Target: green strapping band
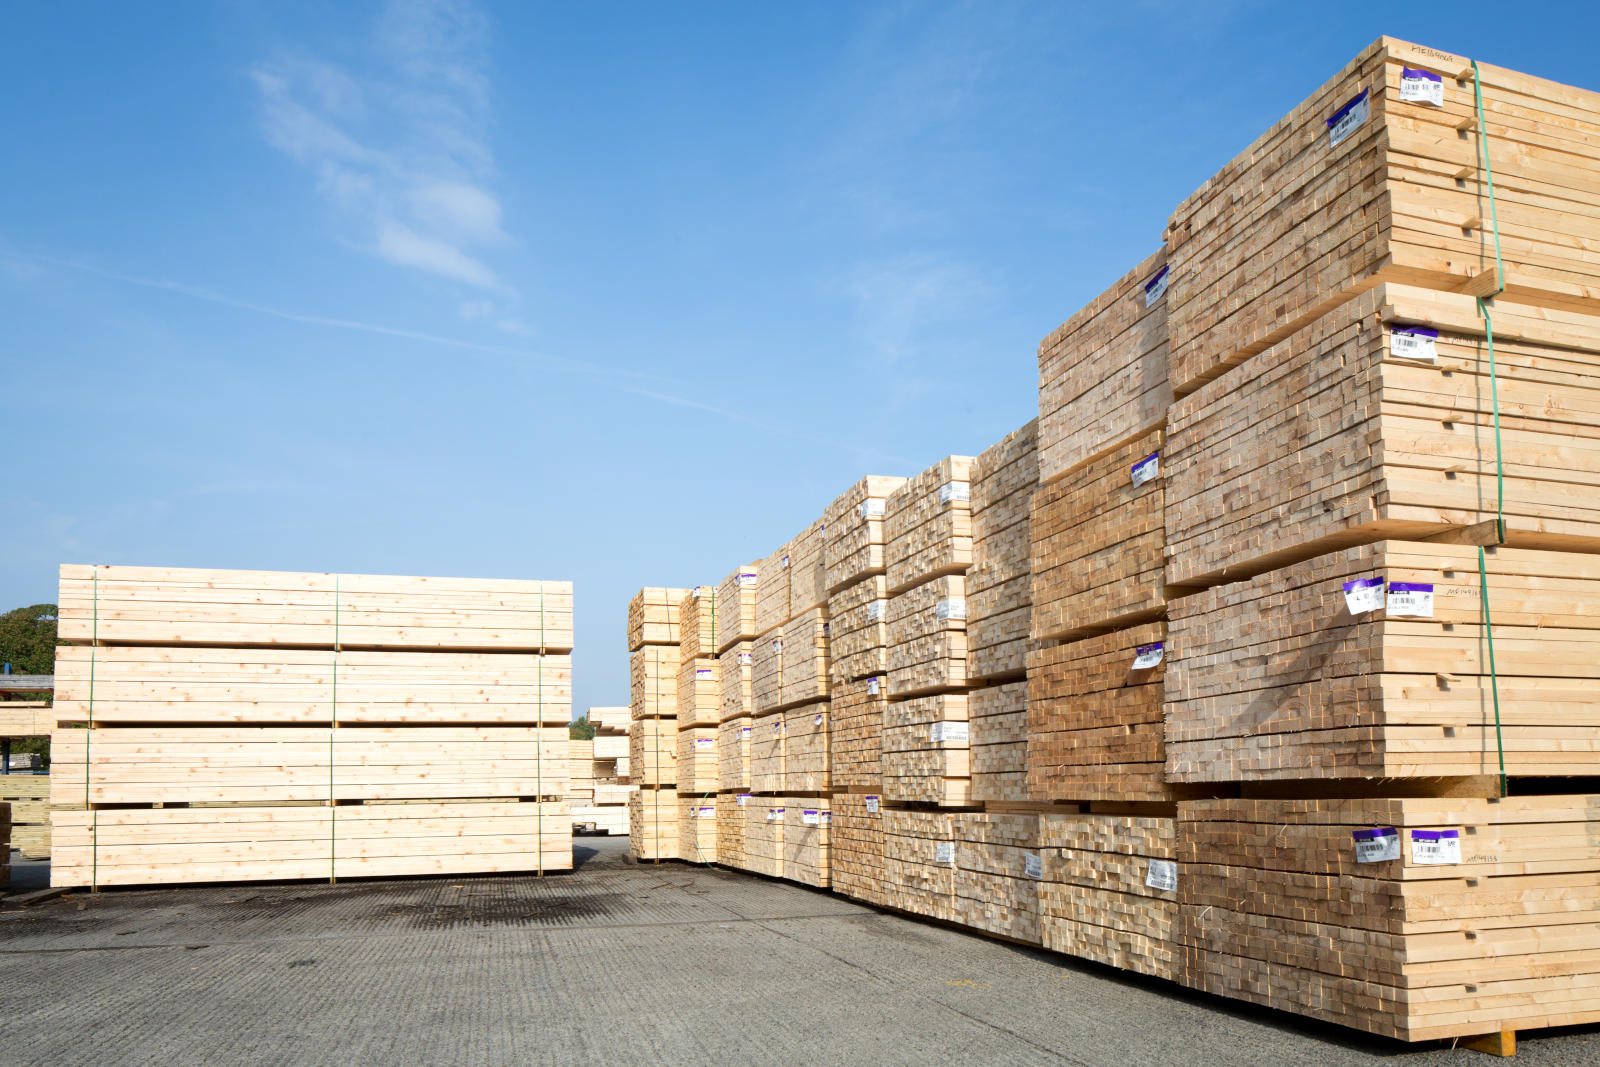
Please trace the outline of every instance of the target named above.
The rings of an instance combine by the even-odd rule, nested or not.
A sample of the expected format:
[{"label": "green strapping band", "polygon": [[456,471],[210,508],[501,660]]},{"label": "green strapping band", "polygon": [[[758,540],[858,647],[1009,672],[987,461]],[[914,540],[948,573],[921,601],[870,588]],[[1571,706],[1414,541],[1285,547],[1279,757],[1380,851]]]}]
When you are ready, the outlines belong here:
[{"label": "green strapping band", "polygon": [[[1504,468],[1492,319],[1486,299],[1479,295],[1477,305],[1485,324],[1490,377],[1496,458],[1497,499],[1496,518],[1496,544],[1503,544],[1507,536],[1504,515]],[[1495,252],[1496,280],[1495,296],[1504,291],[1505,279],[1485,115],[1478,61],[1472,60],[1474,91],[1480,157],[1484,168]],[[1495,720],[1501,797],[1508,795],[1501,713],[1487,577],[1485,547],[1478,545],[1481,605],[1483,613]]]}]

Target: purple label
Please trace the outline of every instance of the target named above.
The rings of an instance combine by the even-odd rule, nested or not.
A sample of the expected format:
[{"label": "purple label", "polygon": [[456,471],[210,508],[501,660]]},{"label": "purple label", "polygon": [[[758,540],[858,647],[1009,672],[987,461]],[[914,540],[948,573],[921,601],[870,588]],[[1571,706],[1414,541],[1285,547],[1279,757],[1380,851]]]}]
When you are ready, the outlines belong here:
[{"label": "purple label", "polygon": [[1167,275],[1169,271],[1169,266],[1164,266],[1144,284],[1144,290],[1148,292],[1154,289]]},{"label": "purple label", "polygon": [[1438,831],[1412,830],[1411,835],[1413,840],[1436,842],[1443,840],[1459,838],[1459,831],[1451,830]]},{"label": "purple label", "polygon": [[1364,102],[1369,94],[1369,89],[1363,89],[1360,93],[1326,120],[1326,125],[1331,129],[1352,110]]},{"label": "purple label", "polygon": [[1371,578],[1348,581],[1343,584],[1343,588],[1347,592],[1363,589],[1382,586],[1385,581],[1380,578]]},{"label": "purple label", "polygon": [[1420,592],[1433,593],[1434,585],[1430,583],[1413,583],[1391,582],[1388,587],[1391,593],[1396,592],[1404,593],[1413,592]]},{"label": "purple label", "polygon": [[[1397,836],[1397,831],[1394,827],[1352,831],[1352,838],[1358,841],[1374,840],[1381,837]],[[1413,832],[1415,836],[1419,832]]]},{"label": "purple label", "polygon": [[1402,67],[1402,79],[1423,79],[1436,82],[1442,82],[1442,76],[1423,70]]},{"label": "purple label", "polygon": [[1397,326],[1392,327],[1394,332],[1437,338],[1439,335],[1436,329],[1417,326]]}]

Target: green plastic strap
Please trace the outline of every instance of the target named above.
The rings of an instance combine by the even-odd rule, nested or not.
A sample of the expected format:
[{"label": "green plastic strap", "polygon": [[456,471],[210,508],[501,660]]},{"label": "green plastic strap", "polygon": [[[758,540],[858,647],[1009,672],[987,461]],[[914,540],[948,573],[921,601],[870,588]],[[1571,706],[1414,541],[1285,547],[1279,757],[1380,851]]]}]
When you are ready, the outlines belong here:
[{"label": "green plastic strap", "polygon": [[[1490,379],[1496,462],[1497,497],[1496,512],[1496,544],[1504,544],[1506,536],[1504,513],[1504,463],[1492,321],[1487,299],[1479,295],[1476,304],[1485,324]],[[1472,63],[1479,152],[1485,174],[1495,252],[1496,287],[1494,295],[1504,291],[1505,283],[1501,239],[1498,222],[1479,65],[1475,59]],[[1501,796],[1508,795],[1501,713],[1486,565],[1486,549],[1479,544],[1480,597],[1484,621],[1495,723]]]}]

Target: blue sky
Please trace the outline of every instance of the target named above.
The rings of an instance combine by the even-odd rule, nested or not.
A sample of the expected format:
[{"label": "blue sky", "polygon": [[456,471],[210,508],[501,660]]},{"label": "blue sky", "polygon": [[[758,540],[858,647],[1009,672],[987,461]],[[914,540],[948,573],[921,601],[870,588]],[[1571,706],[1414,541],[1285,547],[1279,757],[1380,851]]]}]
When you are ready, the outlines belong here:
[{"label": "blue sky", "polygon": [[61,561],[572,579],[578,587],[575,705],[626,703],[625,600],[640,585],[708,583],[781,543],[863,473],[912,473],[948,453],[974,453],[1034,416],[1037,341],[1157,245],[1170,208],[1376,36],[1392,35],[1596,89],[1593,4],[1286,5],[1280,3],[502,4],[400,0],[394,3],[12,4],[0,19],[0,319],[0,388],[7,400],[7,517],[0,529],[0,608],[53,600]]}]

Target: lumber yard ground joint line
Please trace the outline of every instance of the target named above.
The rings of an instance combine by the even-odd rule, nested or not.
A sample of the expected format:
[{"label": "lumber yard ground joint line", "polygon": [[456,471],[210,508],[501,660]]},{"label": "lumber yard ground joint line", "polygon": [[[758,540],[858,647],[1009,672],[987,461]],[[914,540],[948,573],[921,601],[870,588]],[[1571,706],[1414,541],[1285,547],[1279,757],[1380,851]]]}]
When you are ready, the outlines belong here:
[{"label": "lumber yard ground joint line", "polygon": [[[1505,290],[1505,278],[1482,91],[1481,75],[1478,62],[1473,59],[1472,68],[1478,133],[1479,153],[1484,167],[1495,253],[1496,288],[1488,297],[1480,296],[1476,298],[1478,308],[1484,319],[1492,405],[1496,461],[1496,544],[1505,544],[1506,528],[1504,513],[1504,467],[1492,320],[1488,301]],[[1480,578],[1480,595],[1483,612],[1492,700],[1495,716],[1500,796],[1508,795],[1501,712],[1486,564],[1486,548],[1480,544],[1477,550]]]}]

